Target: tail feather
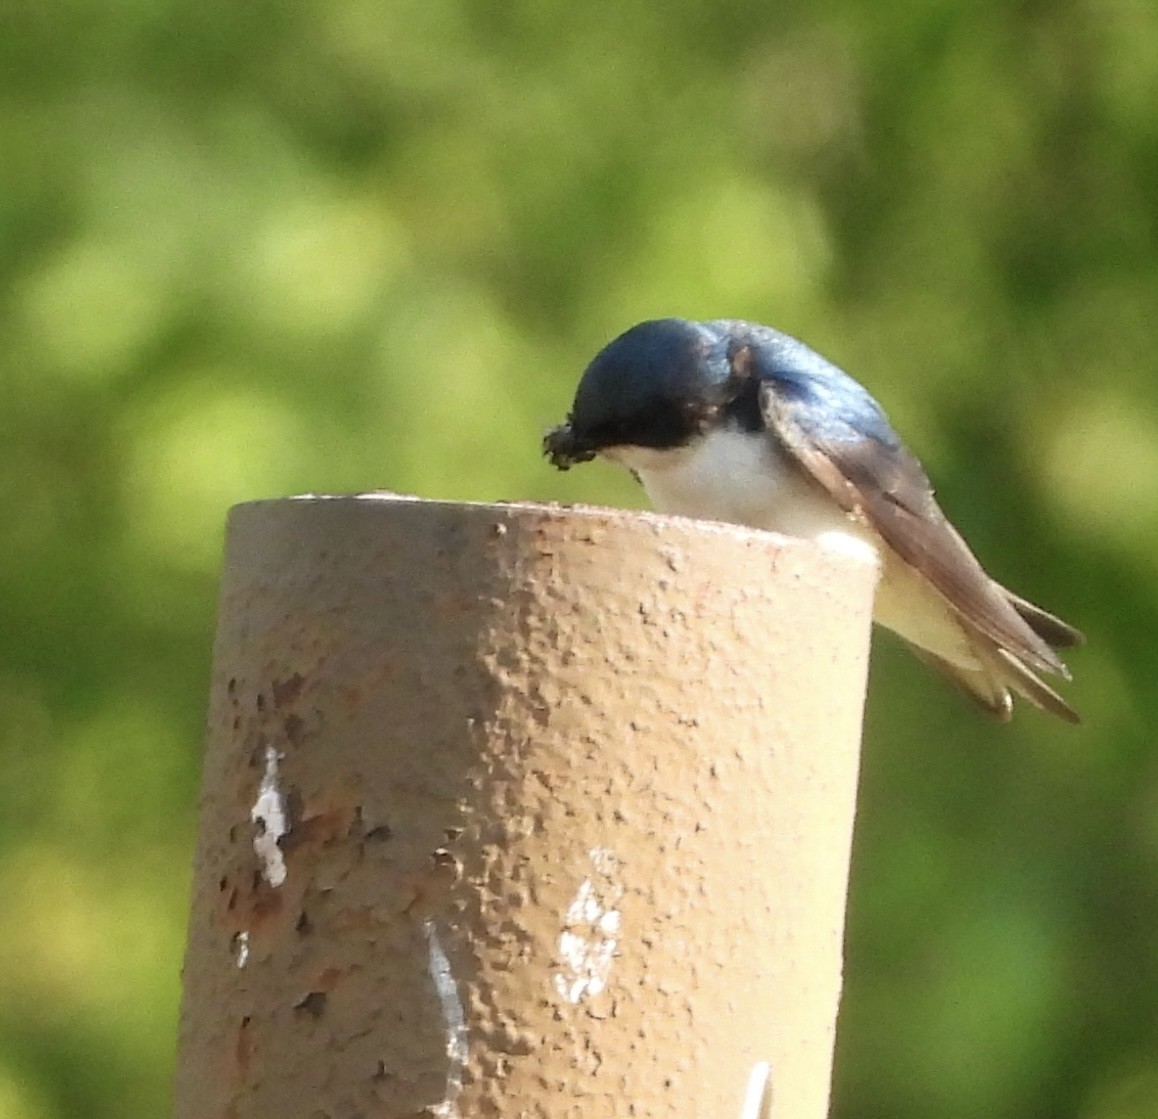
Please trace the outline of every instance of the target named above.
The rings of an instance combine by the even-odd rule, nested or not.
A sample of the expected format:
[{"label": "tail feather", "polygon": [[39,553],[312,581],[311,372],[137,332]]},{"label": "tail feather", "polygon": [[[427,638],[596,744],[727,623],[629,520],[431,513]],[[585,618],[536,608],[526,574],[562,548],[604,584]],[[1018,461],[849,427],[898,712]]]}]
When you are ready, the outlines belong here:
[{"label": "tail feather", "polygon": [[1054,648],[1073,648],[1084,643],[1085,637],[1082,632],[1059,618],[1001,586],[1002,591],[1017,612],[1036,634]]},{"label": "tail feather", "polygon": [[941,658],[926,650],[913,647],[918,656],[940,672],[989,714],[1003,722],[1011,720],[1013,706],[1012,693],[1017,693],[1040,709],[1055,715],[1072,724],[1081,724],[1080,715],[1032,670],[1005,649],[993,644],[984,656],[980,656],[978,667],[964,667]]},{"label": "tail feather", "polygon": [[1011,687],[1039,708],[1056,715],[1073,724],[1080,724],[1081,720],[1080,715],[1055,691],[1006,649],[995,646],[994,652],[999,663],[1005,670],[1005,682]]},{"label": "tail feather", "polygon": [[1013,704],[1009,690],[993,679],[991,675],[982,668],[972,669],[962,667],[917,646],[909,645],[913,652],[923,661],[935,669],[959,690],[988,714],[1002,722],[1007,722],[1012,718]]}]

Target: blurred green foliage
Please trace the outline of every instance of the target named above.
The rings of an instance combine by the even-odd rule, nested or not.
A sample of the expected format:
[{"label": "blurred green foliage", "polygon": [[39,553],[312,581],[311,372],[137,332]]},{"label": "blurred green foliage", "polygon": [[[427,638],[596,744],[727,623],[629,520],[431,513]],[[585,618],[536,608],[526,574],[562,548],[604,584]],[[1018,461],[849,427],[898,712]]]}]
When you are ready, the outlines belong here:
[{"label": "blurred green foliage", "polygon": [[665,314],[752,317],[799,334],[869,384],[938,480],[943,502],[997,576],[1088,630],[1069,694],[1088,720],[1077,732],[1023,707],[1010,728],[987,723],[886,638],[879,639],[871,686],[834,1107],[836,1119],[1154,1119],[1158,1114],[1158,757],[1148,731],[1158,717],[1158,7],[1146,0],[930,0],[548,4],[525,0],[196,0],[61,0],[0,11],[0,749],[0,1119],[118,1118],[166,1114],[222,523],[231,502],[283,493],[391,488],[440,497],[641,503],[631,480],[602,465],[557,476],[539,458],[540,433],[564,414],[580,370],[600,345],[637,319]]}]

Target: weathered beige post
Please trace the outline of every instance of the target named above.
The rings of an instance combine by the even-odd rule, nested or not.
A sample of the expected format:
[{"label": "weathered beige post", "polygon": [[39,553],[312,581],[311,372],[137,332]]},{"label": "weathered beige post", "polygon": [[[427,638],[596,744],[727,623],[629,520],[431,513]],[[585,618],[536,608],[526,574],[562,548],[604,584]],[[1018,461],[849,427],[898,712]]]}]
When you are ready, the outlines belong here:
[{"label": "weathered beige post", "polygon": [[868,561],[741,529],[609,510],[454,504],[372,495],[259,502],[235,508],[230,518],[210,709],[175,1091],[176,1119],[522,1119],[734,1119],[755,1114],[766,1061],[775,1119],[824,1119],[841,974],[842,932],[875,569]]}]

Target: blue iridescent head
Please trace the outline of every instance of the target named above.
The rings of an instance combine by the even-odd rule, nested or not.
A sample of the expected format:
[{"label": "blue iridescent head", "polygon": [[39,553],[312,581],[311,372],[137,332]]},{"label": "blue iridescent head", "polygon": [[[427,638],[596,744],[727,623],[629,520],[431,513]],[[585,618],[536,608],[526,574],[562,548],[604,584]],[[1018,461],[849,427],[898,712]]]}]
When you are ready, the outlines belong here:
[{"label": "blue iridescent head", "polygon": [[682,446],[702,431],[736,393],[727,337],[707,325],[680,319],[662,319],[639,323],[611,342],[594,359],[583,374],[567,421],[547,434],[543,448],[553,464],[561,470],[591,459],[603,449],[627,445],[660,449]]}]

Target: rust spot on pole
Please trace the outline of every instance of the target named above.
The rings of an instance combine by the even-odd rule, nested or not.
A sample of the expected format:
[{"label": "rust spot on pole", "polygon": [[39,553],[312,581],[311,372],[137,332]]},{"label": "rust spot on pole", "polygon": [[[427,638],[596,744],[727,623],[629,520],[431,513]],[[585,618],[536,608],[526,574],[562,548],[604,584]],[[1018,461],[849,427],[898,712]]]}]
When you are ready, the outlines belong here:
[{"label": "rust spot on pole", "polygon": [[440,503],[376,496],[255,503],[232,511],[211,697],[175,1094],[177,1119],[280,1119],[295,1115],[402,1117],[561,1116],[700,1119],[770,1112],[779,1119],[823,1119],[827,1103],[874,571],[855,558],[744,529],[612,511]]}]

